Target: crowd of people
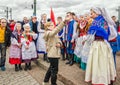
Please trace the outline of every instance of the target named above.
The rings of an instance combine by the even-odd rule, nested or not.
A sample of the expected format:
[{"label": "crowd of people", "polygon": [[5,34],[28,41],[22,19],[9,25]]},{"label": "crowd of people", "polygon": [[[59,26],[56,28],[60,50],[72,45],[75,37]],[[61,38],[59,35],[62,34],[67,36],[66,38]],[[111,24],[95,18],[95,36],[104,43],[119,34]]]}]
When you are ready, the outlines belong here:
[{"label": "crowd of people", "polygon": [[94,85],[113,85],[113,81],[115,81],[116,75],[116,54],[120,49],[119,44],[120,46],[120,29],[119,22],[117,21],[115,16],[110,17],[105,8],[95,7],[94,7],[90,9],[90,12],[83,15],[78,16],[73,12],[67,12],[66,15],[65,19],[63,20],[61,16],[57,17],[57,24],[55,25],[52,21],[51,19],[47,19],[47,14],[43,14],[41,15],[41,19],[42,20],[38,21],[36,16],[32,16],[30,20],[26,17],[23,18],[23,21],[17,21],[11,20],[8,22],[5,18],[1,18],[0,21],[0,51],[1,55],[0,60],[0,66],[2,71],[6,70],[5,66],[6,56],[6,50],[8,46],[9,48],[9,63],[13,65],[15,65],[15,70],[16,72],[22,70],[22,65],[20,64],[25,63],[24,71],[30,70],[32,69],[31,65],[31,61],[37,60],[39,56],[37,55],[39,54],[43,54],[43,60],[48,62],[50,65],[44,79],[43,85],[48,85],[48,83],[51,76],[51,85],[57,85],[56,80],[57,82],[57,76],[59,65],[59,60],[61,56],[63,61],[67,60],[66,64],[71,66],[76,63],[77,64],[79,64],[79,68],[80,68],[85,71],[85,80],[86,82],[90,82]]}]

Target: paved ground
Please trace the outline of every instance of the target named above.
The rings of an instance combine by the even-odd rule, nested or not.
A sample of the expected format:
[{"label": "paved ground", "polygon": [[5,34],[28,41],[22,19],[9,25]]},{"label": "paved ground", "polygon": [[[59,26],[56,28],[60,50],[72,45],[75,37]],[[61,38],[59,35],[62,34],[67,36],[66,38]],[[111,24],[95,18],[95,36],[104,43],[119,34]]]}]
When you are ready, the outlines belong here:
[{"label": "paved ground", "polygon": [[120,53],[119,51],[117,58],[117,74],[116,83],[115,81],[114,85],[120,85]]},{"label": "paved ground", "polygon": [[[84,81],[85,77],[84,79],[85,75],[85,71],[84,71],[80,69],[78,64],[73,64],[75,65],[71,66],[64,64],[67,62],[65,61],[60,60],[59,67],[59,76],[58,74],[59,78],[58,79],[63,82],[64,82],[65,85],[90,85],[90,83],[87,83]],[[117,75],[116,82],[114,82],[114,85],[120,85],[120,52],[118,56],[117,54]],[[39,61],[41,65],[41,67],[47,69],[49,64],[45,62],[42,61],[42,58],[40,58]]]},{"label": "paved ground", "polygon": [[[0,70],[0,85],[42,85],[42,84],[44,77],[44,76],[46,72],[47,71],[43,69],[38,67],[35,63],[32,63],[32,70],[30,71],[24,71],[24,70],[17,72],[14,71],[14,65],[10,65],[8,62],[9,57],[8,59],[8,52],[7,54],[6,68],[6,72],[5,70],[4,72]],[[65,85],[59,81],[57,81],[58,85]],[[24,68],[24,64],[22,64],[22,68]]]},{"label": "paved ground", "polygon": [[[6,68],[7,68],[5,72],[2,72],[0,69],[0,85],[42,85],[43,80],[44,78],[44,74],[45,76],[46,70],[42,68],[50,66],[49,65],[49,64],[43,61],[42,58],[43,57],[39,58],[39,62],[44,66],[42,67],[38,67],[36,64],[32,63],[32,70],[30,71],[24,71],[24,70],[20,72],[15,72],[14,70],[14,66],[9,64],[8,61],[8,55],[7,57]],[[65,62],[67,61],[62,61],[60,60],[59,74],[58,77],[59,75],[58,79],[61,81],[58,81],[58,85],[91,85],[89,84],[84,82],[84,78],[85,72],[78,68],[80,67],[76,64],[72,65],[74,66],[65,65]],[[120,56],[117,56],[117,78],[115,83],[113,84],[116,85],[120,85]],[[24,67],[24,64],[22,64],[22,67]],[[60,82],[64,82],[64,84],[62,83]]]},{"label": "paved ground", "polygon": [[8,55],[7,57],[6,67],[6,71],[4,71],[4,72],[0,70],[0,85],[40,85],[39,82],[36,81],[28,72],[24,71],[15,72],[14,70],[14,66],[9,64],[8,61]]}]

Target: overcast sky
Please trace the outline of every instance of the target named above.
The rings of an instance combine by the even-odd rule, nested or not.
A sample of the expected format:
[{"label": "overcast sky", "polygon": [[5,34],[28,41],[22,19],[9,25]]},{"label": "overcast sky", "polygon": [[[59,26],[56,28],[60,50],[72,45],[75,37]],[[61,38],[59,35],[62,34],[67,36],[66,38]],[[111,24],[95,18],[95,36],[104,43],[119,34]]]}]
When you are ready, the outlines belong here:
[{"label": "overcast sky", "polygon": [[[116,10],[120,4],[120,0],[37,0],[37,17],[40,18],[40,15],[43,13],[49,14],[48,15],[49,18],[50,11],[50,7],[52,7],[54,11],[56,17],[59,16],[65,16],[65,13],[69,11],[75,12],[77,15],[81,15],[89,11],[90,8],[94,6],[102,6],[108,9],[108,13],[109,12],[111,16],[113,15],[117,16],[118,14],[118,12]],[[31,4],[32,5],[34,0],[0,0],[0,17],[4,17],[6,14],[5,15],[4,11],[6,8],[7,5],[8,7],[13,9],[13,19],[18,20],[23,20],[21,19],[25,16],[29,17],[33,15],[33,9],[31,8]]]}]

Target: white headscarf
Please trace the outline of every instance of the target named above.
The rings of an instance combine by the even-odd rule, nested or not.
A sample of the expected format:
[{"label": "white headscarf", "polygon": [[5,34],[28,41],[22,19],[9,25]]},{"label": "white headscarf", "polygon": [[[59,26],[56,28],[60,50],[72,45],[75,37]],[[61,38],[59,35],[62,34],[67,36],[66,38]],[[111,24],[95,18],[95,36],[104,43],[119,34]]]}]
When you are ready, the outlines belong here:
[{"label": "white headscarf", "polygon": [[115,39],[117,36],[117,32],[115,28],[115,24],[111,17],[110,16],[105,8],[101,8],[97,7],[94,8],[93,6],[92,10],[98,14],[103,16],[106,21],[107,22],[110,29],[109,41],[110,40]]},{"label": "white headscarf", "polygon": [[102,15],[105,19],[107,21],[108,25],[110,28],[110,33],[109,40],[115,39],[117,36],[117,32],[115,28],[115,26],[116,26],[114,22],[110,16],[105,8],[101,8],[102,14]]},{"label": "white headscarf", "polygon": [[25,30],[26,27],[30,27],[30,24],[28,23],[24,25],[23,26]]},{"label": "white headscarf", "polygon": [[91,10],[93,10],[96,14],[101,15],[102,13],[100,8],[98,7],[92,7]]}]

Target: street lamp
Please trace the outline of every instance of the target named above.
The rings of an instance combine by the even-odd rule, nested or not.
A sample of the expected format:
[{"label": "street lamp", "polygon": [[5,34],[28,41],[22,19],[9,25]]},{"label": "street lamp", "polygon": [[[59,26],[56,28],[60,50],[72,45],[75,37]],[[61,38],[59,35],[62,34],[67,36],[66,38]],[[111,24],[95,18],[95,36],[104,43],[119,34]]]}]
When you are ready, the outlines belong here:
[{"label": "street lamp", "polygon": [[116,8],[116,11],[118,11],[118,19],[120,23],[120,5],[117,10]]},{"label": "street lamp", "polygon": [[6,17],[8,20],[8,7],[7,6],[5,11],[6,13]]},{"label": "street lamp", "polygon": [[12,21],[12,9],[11,7],[9,13],[10,11],[10,18]]},{"label": "street lamp", "polygon": [[34,11],[33,15],[37,16],[36,15],[36,0],[34,0]]},{"label": "street lamp", "polygon": [[6,17],[8,20],[9,16],[9,12],[10,14],[10,19],[12,19],[12,8],[10,8],[6,7],[5,11],[6,13]]}]

